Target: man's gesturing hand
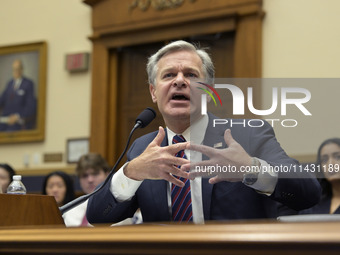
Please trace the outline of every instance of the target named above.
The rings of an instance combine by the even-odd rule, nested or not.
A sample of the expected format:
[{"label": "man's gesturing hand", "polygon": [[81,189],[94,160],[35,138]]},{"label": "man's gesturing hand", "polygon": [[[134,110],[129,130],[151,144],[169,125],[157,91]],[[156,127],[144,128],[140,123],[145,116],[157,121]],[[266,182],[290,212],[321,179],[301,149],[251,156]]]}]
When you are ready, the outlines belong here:
[{"label": "man's gesturing hand", "polygon": [[124,174],[128,177],[135,180],[154,179],[163,179],[173,183],[174,184],[183,187],[184,183],[171,175],[175,175],[180,177],[189,178],[189,173],[184,171],[176,166],[187,164],[191,161],[183,158],[175,157],[176,153],[182,150],[188,149],[189,144],[188,142],[173,144],[165,147],[161,147],[161,144],[165,137],[165,132],[163,128],[159,126],[159,131],[157,135],[154,139],[148,146],[142,154],[131,161],[128,164],[124,169]]},{"label": "man's gesturing hand", "polygon": [[[240,181],[243,179],[243,174],[240,170],[241,166],[250,166],[252,162],[252,159],[243,148],[241,145],[234,140],[229,129],[224,132],[224,139],[229,148],[223,149],[217,149],[202,145],[190,145],[190,150],[197,151],[202,153],[209,157],[209,160],[207,160],[195,163],[189,163],[182,166],[182,171],[194,170],[190,174],[190,179],[200,176],[205,177],[213,177],[209,179],[209,183],[213,184],[217,183],[221,181],[233,181],[231,182]],[[231,165],[236,170],[235,172],[229,171],[216,171],[218,166],[225,170],[231,169]],[[208,171],[210,166],[215,167],[215,172]]]}]

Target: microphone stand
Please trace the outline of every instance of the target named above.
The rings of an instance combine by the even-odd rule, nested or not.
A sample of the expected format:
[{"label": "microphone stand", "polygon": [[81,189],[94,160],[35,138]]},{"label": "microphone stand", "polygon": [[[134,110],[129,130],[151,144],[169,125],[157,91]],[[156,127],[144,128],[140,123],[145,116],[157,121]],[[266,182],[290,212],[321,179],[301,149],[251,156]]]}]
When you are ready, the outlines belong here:
[{"label": "microphone stand", "polygon": [[82,196],[77,198],[78,199],[73,200],[66,204],[60,207],[59,207],[61,214],[63,214],[71,209],[84,202],[88,199],[93,195],[100,191],[109,181],[114,173],[115,173],[117,167],[127,150],[131,139],[132,135],[137,128],[146,126],[141,120],[137,120],[135,125],[131,131],[128,138],[126,145],[123,152],[122,153],[113,167],[103,183],[95,190],[91,193]]}]

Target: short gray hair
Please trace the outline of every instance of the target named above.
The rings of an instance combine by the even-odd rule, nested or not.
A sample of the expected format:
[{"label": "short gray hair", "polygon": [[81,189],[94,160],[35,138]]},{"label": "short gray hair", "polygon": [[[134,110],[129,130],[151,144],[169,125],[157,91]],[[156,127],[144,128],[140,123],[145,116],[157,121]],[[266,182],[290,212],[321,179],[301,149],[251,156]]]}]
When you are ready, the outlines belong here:
[{"label": "short gray hair", "polygon": [[164,56],[169,53],[176,52],[181,50],[185,50],[195,52],[200,58],[202,62],[202,69],[207,80],[213,80],[214,78],[215,71],[213,63],[208,53],[203,49],[199,47],[188,42],[182,40],[178,40],[171,43],[163,47],[154,54],[148,59],[147,68],[148,80],[149,84],[153,84],[155,86],[156,79],[156,75],[158,70],[158,66],[157,65],[159,60]]}]

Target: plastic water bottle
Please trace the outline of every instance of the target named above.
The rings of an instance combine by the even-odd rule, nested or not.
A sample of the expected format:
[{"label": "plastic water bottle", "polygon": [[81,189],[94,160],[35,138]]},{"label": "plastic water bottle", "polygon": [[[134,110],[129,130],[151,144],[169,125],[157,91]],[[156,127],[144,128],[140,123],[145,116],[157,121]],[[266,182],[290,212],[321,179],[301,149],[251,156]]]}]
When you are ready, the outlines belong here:
[{"label": "plastic water bottle", "polygon": [[22,178],[21,175],[15,175],[13,176],[13,180],[10,184],[7,189],[7,193],[10,194],[26,194],[26,189],[24,185],[21,181]]}]

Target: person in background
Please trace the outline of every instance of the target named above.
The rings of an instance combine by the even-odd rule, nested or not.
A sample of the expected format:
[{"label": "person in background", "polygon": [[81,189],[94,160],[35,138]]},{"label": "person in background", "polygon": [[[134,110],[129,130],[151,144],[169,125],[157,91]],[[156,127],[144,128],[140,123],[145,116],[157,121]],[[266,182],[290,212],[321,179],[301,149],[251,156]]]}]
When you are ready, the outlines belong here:
[{"label": "person in background", "polygon": [[34,93],[34,86],[33,82],[29,79],[23,76],[23,65],[21,60],[15,60],[12,66],[13,74],[13,78],[8,82],[6,87],[3,92],[0,96],[0,131],[15,131],[33,129],[35,128],[36,114],[36,99]]},{"label": "person in background", "polygon": [[46,176],[43,182],[43,187],[42,194],[47,195],[54,196],[59,207],[71,201],[75,198],[75,194],[73,182],[72,178],[67,174],[61,171],[54,171],[56,172],[52,172]]},{"label": "person in background", "polygon": [[14,170],[10,165],[6,164],[0,164],[0,191],[3,191],[0,193],[6,193],[9,185],[12,181],[14,174],[15,176],[15,172]]},{"label": "person in background", "polygon": [[[79,179],[80,185],[84,193],[88,194],[94,191],[97,186],[104,182],[111,169],[105,159],[99,154],[93,153],[88,154],[84,155],[78,160],[76,170],[77,175]],[[87,205],[88,201],[85,202],[79,205],[63,214],[64,221],[67,227],[76,226],[91,226],[88,222],[86,217],[86,213]],[[133,220],[129,219],[119,223],[119,225],[137,223],[131,221]],[[134,221],[138,216],[136,215]]]},{"label": "person in background", "polygon": [[299,214],[340,214],[340,138],[333,138],[325,140],[319,147],[317,154],[317,159],[316,166],[320,166],[320,172],[318,178],[322,188],[322,194],[321,199],[319,203],[313,207],[299,212]]}]

